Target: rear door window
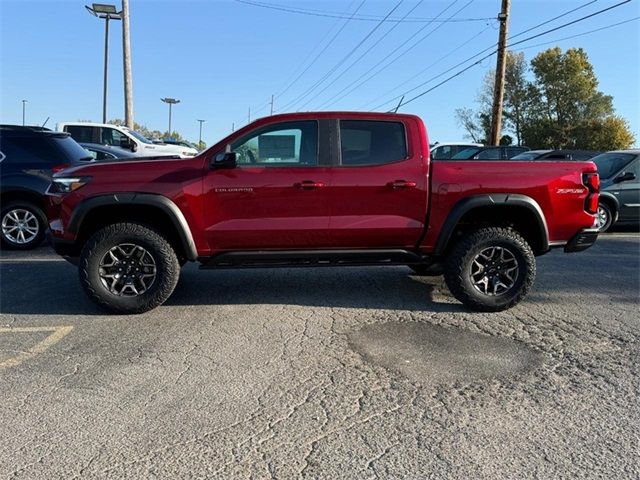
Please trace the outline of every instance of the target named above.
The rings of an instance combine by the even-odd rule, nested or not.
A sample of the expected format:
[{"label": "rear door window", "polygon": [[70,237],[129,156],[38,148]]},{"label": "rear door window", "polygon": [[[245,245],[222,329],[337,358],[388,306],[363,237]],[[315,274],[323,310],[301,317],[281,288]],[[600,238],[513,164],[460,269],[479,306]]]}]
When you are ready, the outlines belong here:
[{"label": "rear door window", "polygon": [[398,122],[342,120],[340,126],[341,166],[379,165],[397,162],[407,158],[407,149],[404,125]]},{"label": "rear door window", "polygon": [[0,139],[0,149],[6,157],[6,163],[23,163],[49,165],[52,166],[64,163],[67,161],[63,154],[50,142],[50,139],[45,136],[11,137],[5,136]]},{"label": "rear door window", "polygon": [[73,139],[77,142],[88,143],[95,143],[94,134],[98,127],[74,125],[70,125],[65,127],[65,131],[71,135]]},{"label": "rear door window", "polygon": [[485,149],[479,152],[474,158],[480,160],[501,160],[501,148],[488,148],[490,149]]}]

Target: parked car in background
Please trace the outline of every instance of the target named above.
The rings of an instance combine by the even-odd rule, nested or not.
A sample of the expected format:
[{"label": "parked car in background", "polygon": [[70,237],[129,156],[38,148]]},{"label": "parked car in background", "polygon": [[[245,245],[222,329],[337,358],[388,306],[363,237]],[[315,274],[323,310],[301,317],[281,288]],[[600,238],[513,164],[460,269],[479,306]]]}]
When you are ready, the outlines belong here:
[{"label": "parked car in background", "polygon": [[142,134],[126,127],[116,125],[84,122],[62,122],[57,125],[57,130],[69,133],[77,142],[84,143],[90,143],[114,146],[130,150],[142,156],[153,156],[166,154],[171,155],[179,155],[184,158],[196,155],[199,152],[194,148],[177,145],[157,144],[143,136]]},{"label": "parked car in background", "polygon": [[93,158],[66,133],[56,132],[38,127],[28,127],[8,125],[0,125],[0,216],[2,229],[0,239],[3,248],[24,249],[34,248],[39,245],[44,237],[47,225],[44,209],[44,194],[49,185],[52,174],[71,166],[90,162]]},{"label": "parked car in background", "polygon": [[435,160],[450,159],[455,155],[461,151],[471,147],[481,147],[484,145],[479,143],[459,142],[438,142],[429,145],[431,158]]},{"label": "parked car in background", "polygon": [[510,146],[491,146],[487,147],[470,147],[463,150],[458,153],[451,158],[453,160],[507,160],[512,158],[517,155],[530,150],[528,147]]},{"label": "parked car in background", "polygon": [[601,181],[601,189],[596,226],[602,232],[606,231],[614,224],[640,224],[640,150],[622,150],[604,153],[591,159],[597,166]]},{"label": "parked car in background", "polygon": [[130,150],[129,150],[114,146],[89,143],[79,143],[83,148],[89,152],[93,160],[98,161],[131,158],[135,158],[140,156]]},{"label": "parked car in background", "polygon": [[567,160],[571,160],[582,161],[589,160],[595,156],[603,152],[601,152],[582,150],[565,150],[562,149],[558,150],[532,150],[521,153],[511,158],[514,160],[545,160],[549,161],[558,160],[562,161]]},{"label": "parked car in background", "polygon": [[160,140],[166,144],[174,145],[178,145],[195,149],[197,150],[197,147],[191,143],[187,141],[183,140],[177,140],[173,138],[168,138],[166,137]]}]

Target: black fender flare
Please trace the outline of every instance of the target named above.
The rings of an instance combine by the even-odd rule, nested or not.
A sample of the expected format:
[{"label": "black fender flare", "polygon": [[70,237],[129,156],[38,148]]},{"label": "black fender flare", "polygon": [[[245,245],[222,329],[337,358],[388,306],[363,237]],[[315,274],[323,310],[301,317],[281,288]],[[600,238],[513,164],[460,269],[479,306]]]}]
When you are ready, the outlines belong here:
[{"label": "black fender flare", "polygon": [[142,205],[156,207],[163,211],[171,221],[176,229],[187,259],[193,261],[197,259],[197,251],[190,228],[182,212],[175,203],[168,198],[159,194],[139,193],[129,193],[119,193],[95,196],[82,201],[74,210],[67,227],[67,231],[77,234],[87,214],[95,208],[111,205],[119,206],[132,205]]},{"label": "black fender flare", "polygon": [[537,223],[538,229],[541,235],[540,242],[542,252],[546,252],[549,248],[549,235],[546,220],[543,212],[539,204],[532,198],[528,196],[520,194],[494,193],[470,196],[462,199],[456,203],[447,217],[443,225],[437,240],[434,252],[437,256],[443,254],[452,235],[461,218],[468,212],[473,209],[481,207],[500,206],[514,206],[523,207],[532,212]]}]

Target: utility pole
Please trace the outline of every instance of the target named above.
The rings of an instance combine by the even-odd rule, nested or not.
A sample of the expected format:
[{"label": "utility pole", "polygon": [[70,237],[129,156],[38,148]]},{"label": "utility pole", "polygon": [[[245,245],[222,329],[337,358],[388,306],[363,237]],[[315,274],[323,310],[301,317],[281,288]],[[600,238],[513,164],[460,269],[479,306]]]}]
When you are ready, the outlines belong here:
[{"label": "utility pole", "polygon": [[129,18],[129,0],[122,0],[123,42],[123,56],[124,86],[125,108],[125,125],[129,128],[134,129],[133,110],[132,77],[131,70],[131,56],[130,41]]},{"label": "utility pole", "polygon": [[172,105],[180,103],[180,100],[179,100],[172,98],[167,97],[165,98],[161,98],[161,101],[165,103],[169,104],[169,118],[168,135],[171,136],[172,134],[171,126],[172,112]]},{"label": "utility pole", "polygon": [[497,57],[492,113],[490,145],[499,145],[501,134],[503,103],[505,82],[506,66],[506,56],[508,25],[511,0],[502,0],[501,12],[498,17],[500,24]]},{"label": "utility pole", "polygon": [[199,123],[199,140],[198,147],[201,148],[202,142],[202,124],[207,121],[203,119],[199,119],[197,120]]},{"label": "utility pole", "polygon": [[270,115],[273,115],[274,96],[272,93],[271,97],[270,108]]},{"label": "utility pole", "polygon": [[26,115],[25,117],[26,106],[27,100],[23,99],[22,102],[22,125],[25,126],[25,121]]},{"label": "utility pole", "polygon": [[235,130],[235,124],[236,123],[232,122],[232,132],[236,131]]}]

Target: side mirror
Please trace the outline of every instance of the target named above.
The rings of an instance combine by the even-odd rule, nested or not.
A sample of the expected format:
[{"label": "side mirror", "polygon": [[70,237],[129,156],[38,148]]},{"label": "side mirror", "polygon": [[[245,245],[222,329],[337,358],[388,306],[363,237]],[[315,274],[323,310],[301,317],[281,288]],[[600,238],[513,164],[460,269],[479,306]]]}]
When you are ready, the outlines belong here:
[{"label": "side mirror", "polygon": [[632,172],[623,172],[617,176],[614,180],[614,183],[618,183],[631,180],[635,180],[636,179],[636,175]]},{"label": "side mirror", "polygon": [[210,169],[231,169],[236,168],[237,164],[237,152],[225,152],[217,154],[211,159],[210,164]]},{"label": "side mirror", "polygon": [[134,153],[137,149],[137,144],[130,139],[125,137],[126,138],[121,138],[120,142],[120,146],[121,148],[130,150]]}]

